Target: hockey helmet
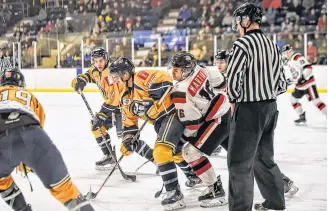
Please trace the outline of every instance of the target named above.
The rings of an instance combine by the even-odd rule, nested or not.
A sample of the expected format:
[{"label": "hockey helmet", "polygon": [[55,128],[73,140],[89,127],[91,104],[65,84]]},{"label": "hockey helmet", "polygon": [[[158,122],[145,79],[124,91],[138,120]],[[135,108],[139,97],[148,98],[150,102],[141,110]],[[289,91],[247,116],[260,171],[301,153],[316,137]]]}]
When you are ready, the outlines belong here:
[{"label": "hockey helmet", "polygon": [[0,86],[11,85],[20,87],[25,88],[26,84],[25,85],[25,80],[24,76],[20,70],[16,67],[9,67],[11,68],[7,68],[1,73],[0,78]]},{"label": "hockey helmet", "polygon": [[170,63],[170,68],[176,67],[177,68],[181,68],[181,71],[184,73],[190,73],[193,71],[197,64],[197,62],[194,56],[188,52],[184,51],[182,51],[177,53],[171,58]]},{"label": "hockey helmet", "polygon": [[110,59],[108,53],[104,48],[101,47],[99,48],[94,49],[91,53],[91,61],[93,62],[95,58],[99,58],[101,57],[105,59],[106,61],[110,61]]},{"label": "hockey helmet", "polygon": [[110,64],[109,69],[110,74],[116,74],[120,75],[120,76],[124,74],[124,72],[130,72],[128,73],[133,74],[135,69],[135,67],[133,63],[129,58],[125,57],[120,57],[114,61]]},{"label": "hockey helmet", "polygon": [[283,46],[281,50],[282,53],[289,51],[291,51],[293,49],[291,45],[289,44],[287,44]]},{"label": "hockey helmet", "polygon": [[[261,8],[251,3],[245,3],[236,9],[233,14],[232,29],[236,31],[239,23],[240,25],[244,19],[249,18],[250,22],[253,23],[258,23],[260,26],[262,21],[263,12]],[[249,27],[250,25],[247,27],[242,27],[245,29]]]},{"label": "hockey helmet", "polygon": [[216,61],[221,60],[227,60],[228,56],[226,50],[221,50],[218,52],[217,53],[215,56],[215,59]]}]

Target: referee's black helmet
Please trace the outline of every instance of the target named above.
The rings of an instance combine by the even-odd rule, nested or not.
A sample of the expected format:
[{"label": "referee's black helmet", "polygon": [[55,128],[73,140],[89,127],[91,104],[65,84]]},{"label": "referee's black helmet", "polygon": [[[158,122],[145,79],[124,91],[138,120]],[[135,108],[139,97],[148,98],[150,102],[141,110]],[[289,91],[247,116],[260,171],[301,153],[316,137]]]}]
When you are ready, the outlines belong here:
[{"label": "referee's black helmet", "polygon": [[[237,30],[238,24],[241,24],[244,19],[248,17],[251,23],[258,23],[260,26],[262,21],[263,12],[261,8],[251,3],[245,3],[236,9],[233,14],[232,28],[233,30]],[[246,27],[247,29],[250,25],[247,27]]]}]

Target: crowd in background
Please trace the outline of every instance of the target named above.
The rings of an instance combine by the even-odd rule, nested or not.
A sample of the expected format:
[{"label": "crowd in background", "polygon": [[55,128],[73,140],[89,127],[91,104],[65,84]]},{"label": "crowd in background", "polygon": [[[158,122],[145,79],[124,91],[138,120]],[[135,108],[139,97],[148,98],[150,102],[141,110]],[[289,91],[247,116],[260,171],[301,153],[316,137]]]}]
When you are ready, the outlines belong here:
[{"label": "crowd in background", "polygon": [[[21,42],[22,58],[22,67],[28,68],[33,66],[33,41],[41,42],[42,38],[53,35],[58,35],[71,32],[70,27],[65,17],[72,15],[80,15],[93,14],[94,22],[86,30],[82,48],[78,42],[79,47],[60,56],[60,67],[77,67],[82,65],[81,59],[83,54],[85,67],[90,66],[90,54],[93,49],[100,46],[108,49],[111,57],[114,59],[120,56],[132,57],[131,40],[134,31],[156,29],[169,10],[163,10],[163,0],[137,0],[133,1],[121,0],[72,0],[56,1],[65,3],[60,10],[49,10],[46,6],[47,1],[0,0],[0,25],[6,26],[6,33],[11,26],[12,37],[7,42],[3,42],[0,47],[3,53],[12,56],[13,54],[11,42]],[[273,38],[275,32],[276,43],[280,48],[286,44],[292,45],[295,50],[304,53],[305,44],[307,49],[306,56],[312,64],[327,64],[327,0],[256,0],[252,2],[262,6],[265,15],[262,21],[262,27],[264,32]],[[177,0],[172,2],[169,9],[180,9],[176,24],[177,29],[188,29],[189,35],[189,50],[199,62],[205,65],[213,65],[214,48],[221,49],[230,49],[237,36],[231,28],[232,14],[234,9],[245,1],[215,0]],[[142,66],[155,66],[159,64],[158,52],[161,51],[161,65],[166,65],[171,55],[186,47],[181,45],[171,46],[164,42],[159,49],[156,43],[148,48],[148,52],[137,65]],[[15,8],[12,2],[30,4],[30,10],[27,15],[34,14],[38,18],[28,21],[21,21],[24,13],[18,13],[19,9]],[[141,46],[134,46],[136,51],[147,47]],[[155,17],[155,23],[150,22],[154,18],[153,14],[160,14]],[[117,33],[118,37],[110,37],[111,33]],[[308,33],[306,44],[305,41],[304,33]],[[40,55],[48,56],[40,50]],[[109,37],[109,43],[104,42]]]}]

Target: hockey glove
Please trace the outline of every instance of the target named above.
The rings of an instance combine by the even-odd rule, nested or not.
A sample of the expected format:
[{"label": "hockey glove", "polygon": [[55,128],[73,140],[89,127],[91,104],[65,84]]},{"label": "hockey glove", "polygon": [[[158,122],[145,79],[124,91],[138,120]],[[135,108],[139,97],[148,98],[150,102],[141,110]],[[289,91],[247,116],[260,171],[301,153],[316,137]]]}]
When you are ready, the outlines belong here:
[{"label": "hockey glove", "polygon": [[145,105],[145,113],[146,117],[150,119],[151,120],[156,120],[158,116],[159,112],[157,106],[155,105],[153,100],[146,100],[144,101]]},{"label": "hockey glove", "polygon": [[100,127],[103,126],[103,125],[105,121],[108,117],[107,115],[101,112],[98,112],[98,114],[97,112],[92,120],[92,130],[95,130]]},{"label": "hockey glove", "polygon": [[138,140],[137,140],[132,143],[133,137],[133,135],[127,135],[124,139],[122,143],[120,149],[120,153],[121,151],[122,155],[127,156],[131,155],[135,149],[136,149],[138,144]]},{"label": "hockey glove", "polygon": [[79,75],[78,76],[78,77],[73,79],[71,83],[71,85],[74,89],[75,91],[79,91],[79,90],[83,91],[84,87],[86,86],[88,81],[87,76],[86,76],[82,74],[81,74]]},{"label": "hockey glove", "polygon": [[289,78],[285,81],[287,82],[287,86],[289,86],[293,84],[292,80]]}]

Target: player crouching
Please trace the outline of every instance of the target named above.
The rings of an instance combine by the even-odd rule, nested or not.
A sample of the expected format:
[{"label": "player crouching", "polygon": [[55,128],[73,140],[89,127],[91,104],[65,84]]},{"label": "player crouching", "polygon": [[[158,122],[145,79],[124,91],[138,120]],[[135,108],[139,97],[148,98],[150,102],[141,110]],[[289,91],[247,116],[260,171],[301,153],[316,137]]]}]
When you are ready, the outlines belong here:
[{"label": "player crouching", "polygon": [[183,51],[174,55],[171,60],[170,64],[172,68],[173,79],[177,81],[175,87],[171,96],[177,110],[177,114],[180,120],[185,127],[183,135],[183,140],[188,142],[183,146],[183,157],[193,169],[197,175],[208,188],[198,197],[201,207],[206,207],[221,206],[227,204],[225,197],[225,192],[223,188],[220,176],[216,177],[215,173],[210,161],[206,156],[210,156],[219,145],[228,140],[230,125],[230,119],[231,113],[230,108],[230,104],[224,94],[215,93],[214,89],[222,86],[226,83],[222,74],[215,70],[209,70],[204,67],[197,65],[195,58],[188,52]]},{"label": "player crouching", "polygon": [[44,185],[56,199],[66,206],[67,210],[82,211],[92,211],[94,210],[86,199],[82,196],[77,188],[72,182],[61,154],[43,129],[45,118],[45,114],[42,106],[35,96],[26,90],[24,77],[18,68],[11,68],[5,70],[0,77],[0,141],[1,145],[0,150],[0,195],[7,204],[15,211],[32,211],[31,205],[27,204],[21,191],[15,183],[10,175],[14,168],[22,162],[32,168]]}]

